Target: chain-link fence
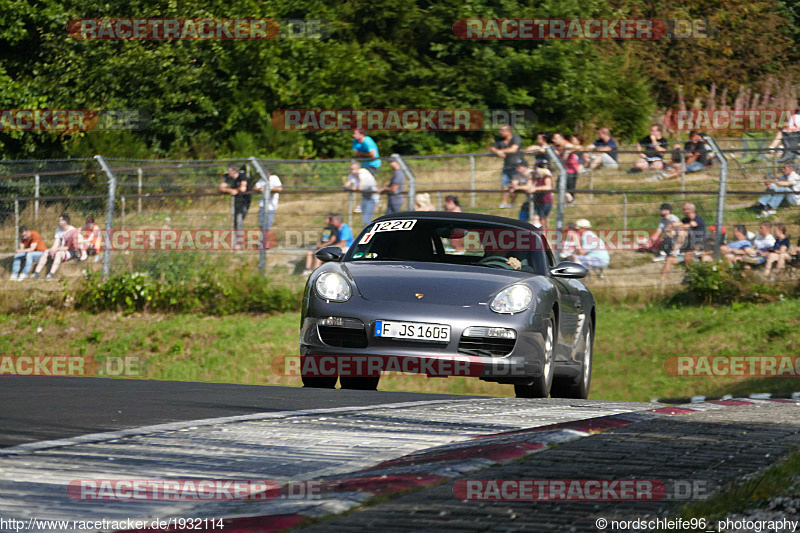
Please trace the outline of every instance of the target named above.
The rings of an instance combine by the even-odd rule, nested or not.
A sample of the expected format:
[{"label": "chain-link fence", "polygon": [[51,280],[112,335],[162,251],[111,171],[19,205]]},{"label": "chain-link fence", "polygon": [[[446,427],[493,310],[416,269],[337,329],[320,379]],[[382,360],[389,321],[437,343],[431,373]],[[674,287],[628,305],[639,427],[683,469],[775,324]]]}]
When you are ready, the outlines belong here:
[{"label": "chain-link fence", "polygon": [[[80,275],[85,267],[107,273],[146,272],[161,279],[180,281],[202,275],[205,269],[248,269],[299,275],[304,271],[307,252],[314,247],[327,214],[341,214],[356,234],[365,225],[358,210],[361,194],[343,189],[350,159],[272,160],[252,158],[229,160],[142,160],[97,158],[87,159],[0,162],[0,252],[6,280],[18,241],[18,227],[23,226],[39,231],[49,247],[61,212],[70,214],[73,226],[83,227],[89,215],[104,233],[101,253],[77,267],[67,265],[63,275]],[[592,276],[592,283],[617,283],[632,287],[659,285],[662,266],[653,262],[654,255],[636,251],[638,239],[653,232],[660,218],[659,206],[666,201],[680,218],[682,202],[691,201],[708,224],[749,224],[754,231],[758,213],[748,210],[765,190],[764,178],[782,176],[781,151],[769,152],[770,134],[762,138],[734,139],[706,140],[717,153],[712,165],[695,172],[686,172],[686,153],[670,145],[663,157],[665,168],[633,171],[642,152],[635,146],[619,146],[617,166],[604,164],[592,169],[590,153],[576,150],[582,170],[570,176],[552,147],[539,157],[548,157],[553,170],[555,198],[547,229],[561,228],[579,219],[588,219],[596,232],[611,236],[611,262],[602,279]],[[503,162],[492,153],[396,157],[406,171],[404,206],[412,206],[415,193],[427,194],[435,209],[443,209],[446,195],[458,196],[462,210],[517,218],[525,194],[517,194],[512,207],[502,207],[501,172]],[[251,201],[239,242],[232,231],[237,198],[219,190],[229,165],[241,170],[247,178]],[[267,188],[258,194],[252,187],[272,175],[279,176],[282,188],[275,199]],[[798,208],[781,207],[772,219],[792,224],[798,221]],[[379,186],[388,185],[393,172],[386,157],[375,176]],[[675,269],[666,280],[668,284],[680,283],[680,269]],[[259,217],[262,204],[266,216],[277,199],[277,207],[271,224],[268,216]],[[374,215],[385,212],[387,200],[383,195]],[[574,197],[574,203],[566,202],[567,179]],[[537,154],[525,154],[532,164]]]}]

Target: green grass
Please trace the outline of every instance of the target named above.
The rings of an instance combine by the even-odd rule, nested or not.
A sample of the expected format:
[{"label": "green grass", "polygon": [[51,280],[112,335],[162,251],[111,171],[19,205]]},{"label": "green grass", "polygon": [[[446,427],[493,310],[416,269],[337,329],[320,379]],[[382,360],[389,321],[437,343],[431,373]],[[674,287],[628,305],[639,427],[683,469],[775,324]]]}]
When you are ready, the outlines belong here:
[{"label": "green grass", "polygon": [[[0,315],[0,355],[86,355],[101,361],[115,357],[135,357],[138,363],[136,378],[300,386],[300,378],[281,375],[281,357],[298,355],[299,313],[273,315],[237,314],[226,316],[197,316],[189,314],[135,314],[47,311],[31,315]],[[788,355],[800,353],[800,300],[788,300],[770,304],[735,304],[730,307],[695,307],[665,308],[662,304],[636,307],[603,305],[599,309],[591,399],[645,401],[655,397],[791,392],[799,390],[797,378],[699,377],[671,376],[664,364],[672,356],[703,355]],[[514,394],[511,386],[483,382],[473,378],[435,378],[388,375],[381,380],[381,390],[393,390],[507,396]]]},{"label": "green grass", "polygon": [[758,507],[773,497],[788,493],[796,487],[800,478],[800,452],[794,451],[782,462],[769,468],[754,479],[739,483],[727,488],[707,501],[695,502],[684,507],[681,512],[681,516],[685,519],[698,518],[705,518],[711,521],[722,520],[730,514],[744,512]]}]

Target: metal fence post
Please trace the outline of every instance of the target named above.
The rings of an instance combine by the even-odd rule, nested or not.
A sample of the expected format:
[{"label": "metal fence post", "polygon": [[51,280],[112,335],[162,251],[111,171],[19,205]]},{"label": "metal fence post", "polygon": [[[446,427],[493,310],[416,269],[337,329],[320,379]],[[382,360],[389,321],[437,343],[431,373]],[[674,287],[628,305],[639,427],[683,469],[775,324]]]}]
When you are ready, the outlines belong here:
[{"label": "metal fence post", "polygon": [[106,279],[110,276],[111,256],[111,233],[113,229],[113,218],[116,190],[116,178],[109,166],[101,155],[96,155],[95,158],[98,162],[108,178],[108,191],[106,211],[105,234],[104,240],[105,248],[103,259],[103,278]]},{"label": "metal fence post", "polygon": [[548,145],[546,149],[549,159],[557,170],[558,174],[557,189],[558,193],[557,200],[556,223],[556,229],[560,231],[563,227],[564,212],[565,206],[566,185],[567,173],[566,168],[563,162],[552,146]]},{"label": "metal fence post", "polygon": [[126,200],[125,196],[121,196],[121,218],[120,229],[124,230],[125,224],[126,204]]},{"label": "metal fence post", "polygon": [[628,218],[628,198],[627,193],[623,193],[623,230],[627,232]]},{"label": "metal fence post", "polygon": [[253,156],[249,158],[250,162],[260,177],[265,183],[262,194],[263,208],[259,208],[259,218],[261,234],[261,238],[259,246],[259,262],[258,266],[260,275],[265,276],[267,233],[268,229],[267,225],[269,216],[268,211],[271,200],[271,189],[269,176],[260,164],[260,161]]},{"label": "metal fence post", "polygon": [[138,183],[138,189],[137,212],[141,214],[142,206],[142,197],[141,199],[142,192],[143,170],[140,168],[137,169]]},{"label": "metal fence post", "polygon": [[471,191],[470,198],[470,206],[474,208],[476,204],[475,181],[475,160],[474,155],[469,155],[470,165],[470,187]]},{"label": "metal fence post", "polygon": [[39,215],[39,208],[40,186],[40,177],[37,173],[34,178],[35,178],[35,185],[34,194],[35,198],[34,207],[34,220],[38,223]]},{"label": "metal fence post", "polygon": [[682,199],[685,200],[685,183],[686,167],[685,152],[682,150],[680,153],[681,175],[681,183]]},{"label": "metal fence post", "polygon": [[19,200],[15,198],[14,203],[14,234],[12,238],[14,242],[14,248],[16,251],[19,241],[20,215]]},{"label": "metal fence post", "polygon": [[719,260],[720,256],[720,238],[721,232],[724,222],[724,213],[727,187],[728,165],[727,159],[713,138],[709,136],[704,136],[704,139],[711,148],[720,162],[720,171],[718,201],[716,223],[717,227],[713,251],[714,260]]},{"label": "metal fence post", "polygon": [[410,168],[399,154],[392,154],[391,157],[396,159],[400,165],[408,181],[408,185],[407,189],[408,193],[408,210],[413,211],[414,209],[416,192],[416,178]]}]

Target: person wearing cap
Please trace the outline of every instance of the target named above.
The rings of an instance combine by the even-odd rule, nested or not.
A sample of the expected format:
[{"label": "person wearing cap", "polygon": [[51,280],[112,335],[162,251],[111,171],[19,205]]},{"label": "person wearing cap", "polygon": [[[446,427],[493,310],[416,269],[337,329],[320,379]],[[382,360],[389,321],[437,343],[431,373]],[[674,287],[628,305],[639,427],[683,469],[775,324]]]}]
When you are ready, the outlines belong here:
[{"label": "person wearing cap", "polygon": [[575,226],[580,237],[580,241],[575,251],[575,257],[576,261],[589,269],[599,269],[606,268],[610,262],[610,257],[603,241],[591,229],[591,223],[586,219],[580,219],[575,222]]},{"label": "person wearing cap", "polygon": [[[672,249],[672,245],[671,240],[677,230],[679,230],[681,225],[680,219],[672,213],[672,206],[668,203],[662,203],[659,208],[661,217],[657,228],[648,241],[648,249],[651,250],[657,248],[659,239],[665,240],[662,236],[670,238],[670,242],[664,243],[663,248]],[[654,260],[656,262],[664,260],[667,254],[662,250]]]}]

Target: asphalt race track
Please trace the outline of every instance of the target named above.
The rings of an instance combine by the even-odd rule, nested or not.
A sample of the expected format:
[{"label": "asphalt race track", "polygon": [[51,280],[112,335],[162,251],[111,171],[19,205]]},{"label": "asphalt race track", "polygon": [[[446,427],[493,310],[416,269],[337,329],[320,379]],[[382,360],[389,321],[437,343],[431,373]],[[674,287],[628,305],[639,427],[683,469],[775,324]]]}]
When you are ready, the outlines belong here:
[{"label": "asphalt race track", "polygon": [[312,390],[298,388],[120,380],[21,377],[3,379],[0,426],[4,447],[0,449],[0,516],[7,518],[89,520],[131,518],[250,515],[266,513],[276,502],[247,502],[246,512],[238,501],[211,502],[138,500],[84,501],[68,496],[67,487],[82,480],[269,479],[280,485],[348,473],[437,446],[469,441],[477,436],[628,413],[650,410],[654,404],[581,400],[538,400],[364,391]]},{"label": "asphalt race track", "polygon": [[367,393],[349,390],[330,391],[313,389],[208,383],[132,380],[90,378],[21,376],[0,376],[0,448],[36,441],[58,439],[92,433],[178,421],[232,416],[264,412],[385,404],[398,402],[471,398],[467,396],[389,392]]}]

